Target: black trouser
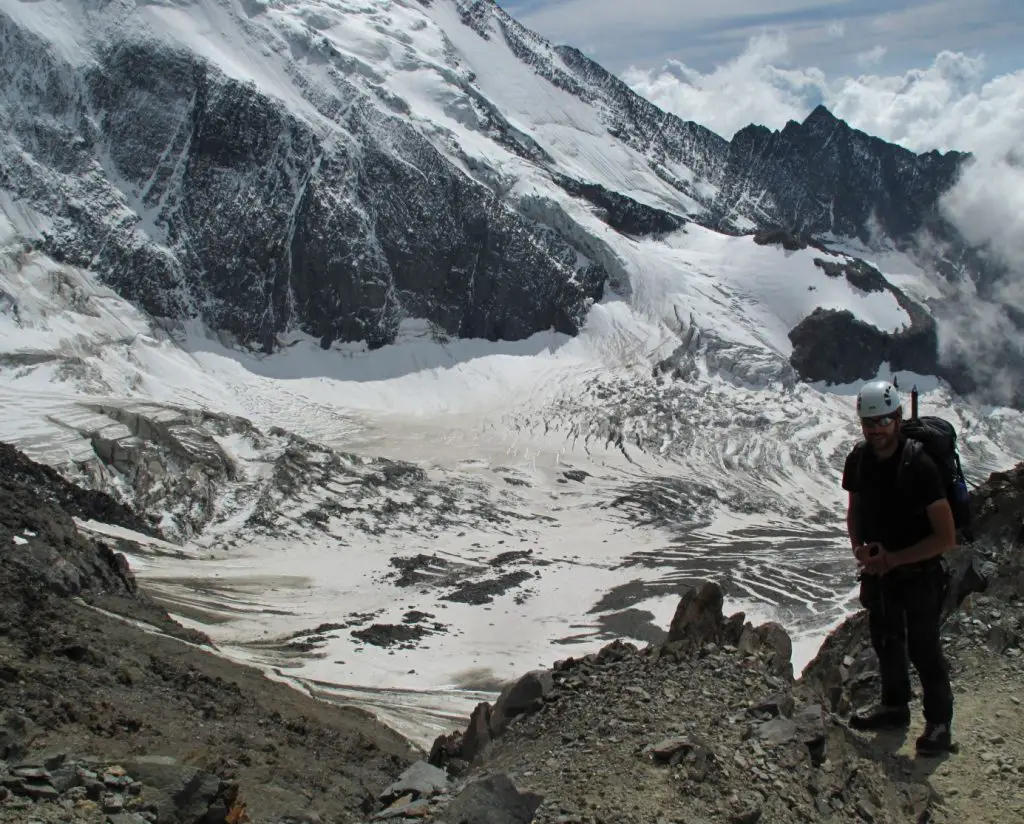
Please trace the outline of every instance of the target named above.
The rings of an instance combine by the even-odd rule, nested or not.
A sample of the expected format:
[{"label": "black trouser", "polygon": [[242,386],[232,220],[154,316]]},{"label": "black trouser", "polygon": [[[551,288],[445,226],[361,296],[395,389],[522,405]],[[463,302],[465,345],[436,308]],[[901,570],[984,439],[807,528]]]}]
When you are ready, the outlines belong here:
[{"label": "black trouser", "polygon": [[948,665],[942,651],[940,635],[941,612],[948,584],[948,573],[943,565],[936,562],[917,569],[906,567],[898,568],[881,577],[864,574],[861,586],[861,602],[868,609],[871,640],[879,661],[882,688],[881,703],[893,706],[908,705],[911,695],[908,660],[914,665],[922,685],[924,718],[929,722],[951,724],[953,712],[953,699]]}]

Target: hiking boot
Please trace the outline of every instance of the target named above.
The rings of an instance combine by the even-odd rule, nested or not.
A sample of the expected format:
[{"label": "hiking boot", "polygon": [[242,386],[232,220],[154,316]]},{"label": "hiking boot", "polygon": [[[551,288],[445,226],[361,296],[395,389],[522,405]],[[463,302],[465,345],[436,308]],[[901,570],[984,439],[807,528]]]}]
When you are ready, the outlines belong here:
[{"label": "hiking boot", "polygon": [[950,725],[927,722],[923,733],[916,741],[916,749],[919,754],[926,755],[934,755],[949,752],[952,746]]},{"label": "hiking boot", "polygon": [[909,707],[905,705],[891,705],[879,704],[867,710],[853,714],[850,719],[850,725],[852,729],[868,731],[900,729],[908,727],[910,723],[910,714]]}]

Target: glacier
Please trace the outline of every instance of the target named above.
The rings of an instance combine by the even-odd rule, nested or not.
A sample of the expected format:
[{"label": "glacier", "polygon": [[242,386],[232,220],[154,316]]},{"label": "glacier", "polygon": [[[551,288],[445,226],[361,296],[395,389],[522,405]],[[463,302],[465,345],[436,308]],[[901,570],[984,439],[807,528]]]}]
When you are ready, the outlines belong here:
[{"label": "glacier", "polygon": [[[17,319],[3,314],[0,436],[82,483],[112,490],[155,519],[163,540],[89,522],[80,527],[119,544],[140,579],[182,623],[207,631],[222,652],[330,700],[358,703],[423,744],[453,725],[502,681],[526,669],[592,650],[614,636],[649,641],[669,619],[682,589],[708,575],[726,582],[732,607],[760,620],[779,619],[797,635],[796,666],[812,658],[818,638],[851,610],[854,582],[844,535],[838,474],[845,451],[857,436],[851,404],[856,386],[815,386],[795,381],[741,379],[713,357],[697,358],[685,381],[655,367],[684,344],[679,332],[620,298],[595,304],[580,336],[542,333],[519,342],[436,341],[428,323],[406,323],[401,341],[376,349],[349,344],[326,351],[312,338],[299,335],[269,356],[240,349],[197,323],[166,330],[94,278],[35,252],[16,264],[5,259],[0,291],[19,295]],[[1024,442],[1024,424],[1015,410],[972,408],[931,376],[902,374],[922,387],[922,407],[951,416],[962,432],[965,465],[974,480],[1011,462]],[[719,266],[736,289],[742,260],[763,278],[765,254],[774,253],[776,278],[796,289],[785,255],[731,237],[699,251],[709,271]],[[391,642],[387,628],[413,626],[418,634]],[[377,626],[384,645],[354,634]],[[767,345],[756,326],[744,348]],[[652,277],[645,289],[667,288],[673,281]],[[882,306],[886,322],[902,322],[898,311]],[[723,255],[734,243],[755,254]],[[761,295],[786,295],[760,282]]]},{"label": "glacier", "polygon": [[[653,641],[687,585],[710,575],[724,582],[733,609],[780,621],[796,634],[798,670],[824,633],[851,610],[854,579],[842,524],[841,460],[858,435],[852,403],[860,378],[898,376],[902,388],[920,387],[922,407],[957,424],[966,472],[976,482],[1024,455],[1021,412],[955,390],[959,372],[921,354],[956,277],[985,277],[982,269],[939,267],[913,243],[920,228],[946,231],[929,207],[954,175],[959,154],[918,156],[860,135],[821,111],[779,134],[753,129],[733,142],[661,112],[574,50],[549,45],[488,2],[199,0],[165,3],[0,0],[0,253],[0,437],[83,485],[107,489],[147,517],[160,538],[90,521],[79,526],[118,544],[147,588],[183,623],[208,632],[220,651],[325,699],[361,704],[421,743],[458,723],[505,679],[617,638]],[[847,313],[872,352],[840,351],[838,363],[813,358],[850,340],[825,331],[795,343],[793,332],[817,312]],[[801,155],[820,140],[839,143],[860,162],[808,176]],[[756,233],[790,226],[778,243]]]}]

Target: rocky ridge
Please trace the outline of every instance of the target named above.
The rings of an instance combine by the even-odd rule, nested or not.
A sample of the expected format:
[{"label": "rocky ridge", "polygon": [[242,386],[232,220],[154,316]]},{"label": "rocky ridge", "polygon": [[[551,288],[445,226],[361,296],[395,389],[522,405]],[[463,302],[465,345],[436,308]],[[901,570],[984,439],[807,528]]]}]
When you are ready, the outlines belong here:
[{"label": "rocky ridge", "polygon": [[[1011,472],[994,474],[975,496],[979,542],[949,558],[953,577],[943,631],[959,706],[954,733],[962,749],[948,759],[914,758],[912,737],[853,733],[844,721],[852,709],[877,698],[877,665],[860,612],[835,629],[799,680],[792,679],[790,639],[781,627],[771,624],[754,627],[741,614],[723,616],[721,588],[710,582],[685,594],[663,641],[642,649],[619,641],[579,660],[569,659],[507,684],[494,704],[478,704],[465,729],[438,738],[429,756],[381,794],[375,820],[492,824],[598,824],[602,822],[724,822],[748,824],[759,821],[910,822],[1007,821],[1006,815],[1024,815],[1024,751],[1019,707],[1024,683],[1024,463]],[[479,798],[488,798],[488,812],[466,817]]]},{"label": "rocky ridge", "polygon": [[0,449],[0,757],[0,821],[22,824],[79,821],[107,824],[220,824],[357,821],[372,804],[373,788],[416,757],[416,749],[364,712],[316,701],[251,669],[221,659],[205,635],[179,626],[136,583],[124,556],[108,543],[92,540],[77,528],[69,512],[95,517],[126,527],[140,527],[138,516],[99,493],[82,491],[4,444]]},{"label": "rocky ridge", "polygon": [[719,197],[724,212],[755,191],[771,193],[767,202],[756,205],[765,212],[758,224],[772,223],[810,234],[855,238],[869,244],[875,232],[909,245],[922,229],[931,228],[937,236],[958,240],[957,231],[942,218],[938,206],[940,196],[953,185],[969,155],[959,152],[917,154],[853,128],[820,104],[802,122],[790,121],[779,131],[752,124],[736,133],[730,143],[725,186]]}]

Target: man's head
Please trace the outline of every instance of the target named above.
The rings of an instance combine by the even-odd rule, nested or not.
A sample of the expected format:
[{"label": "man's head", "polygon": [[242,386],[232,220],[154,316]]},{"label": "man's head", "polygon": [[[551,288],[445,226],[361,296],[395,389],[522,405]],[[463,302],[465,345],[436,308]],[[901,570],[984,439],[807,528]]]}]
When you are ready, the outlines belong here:
[{"label": "man's head", "polygon": [[876,452],[885,455],[893,451],[899,437],[899,429],[902,417],[901,399],[898,391],[890,382],[879,380],[866,383],[857,395],[857,411],[860,418],[865,438]]}]

